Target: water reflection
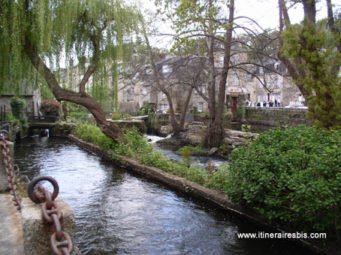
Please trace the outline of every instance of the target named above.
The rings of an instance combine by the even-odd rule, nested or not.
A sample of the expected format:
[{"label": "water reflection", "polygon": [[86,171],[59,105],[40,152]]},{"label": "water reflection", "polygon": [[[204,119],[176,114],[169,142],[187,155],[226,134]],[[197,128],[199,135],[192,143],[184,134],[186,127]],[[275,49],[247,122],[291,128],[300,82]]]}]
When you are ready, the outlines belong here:
[{"label": "water reflection", "polygon": [[300,255],[310,253],[291,243],[267,240],[239,240],[234,236],[238,231],[253,232],[258,231],[248,223],[237,219],[227,213],[208,207],[203,203],[197,202],[169,190],[160,185],[138,178],[101,161],[98,157],[84,151],[67,141],[58,139],[35,139],[28,140],[16,145],[16,161],[23,173],[31,177],[38,175],[52,175],[60,184],[61,197],[74,208],[77,226],[76,243],[84,254],[102,255],[117,254],[236,254],[244,255],[253,254],[281,254]]}]

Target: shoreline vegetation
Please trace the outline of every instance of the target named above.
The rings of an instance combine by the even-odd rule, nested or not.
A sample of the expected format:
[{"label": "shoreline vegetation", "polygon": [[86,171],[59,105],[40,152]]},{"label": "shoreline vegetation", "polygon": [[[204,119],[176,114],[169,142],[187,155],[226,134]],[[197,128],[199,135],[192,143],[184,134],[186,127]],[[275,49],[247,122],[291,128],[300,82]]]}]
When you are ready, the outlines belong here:
[{"label": "shoreline vegetation", "polygon": [[[163,183],[175,189],[213,203],[261,225],[282,231],[283,226],[286,231],[327,232],[328,237],[327,241],[320,240],[311,242],[301,239],[300,243],[319,254],[337,254],[338,237],[339,229],[337,223],[340,216],[338,209],[340,205],[339,196],[341,175],[339,165],[328,173],[322,171],[328,164],[338,164],[341,156],[337,149],[341,142],[340,132],[329,132],[318,129],[305,127],[292,128],[287,130],[276,129],[259,137],[256,141],[238,149],[231,154],[232,164],[224,164],[213,172],[209,172],[205,169],[197,166],[189,166],[184,162],[174,162],[152,149],[152,145],[148,144],[146,139],[134,130],[126,130],[124,143],[116,143],[103,135],[99,129],[92,125],[79,125],[69,138],[83,147],[100,155],[119,166]],[[291,139],[297,137],[294,148],[298,142],[302,146],[293,149],[299,154],[291,160],[286,157],[293,152],[289,145],[280,140]],[[306,203],[299,202],[307,196],[316,198],[312,204],[309,212],[299,207],[298,202],[307,207]],[[328,161],[326,158],[314,172],[314,167],[320,156],[316,156],[315,153],[334,157],[334,161]],[[283,162],[287,161],[283,169],[274,170],[275,165],[269,158]],[[287,190],[287,194],[283,194],[281,188],[288,189],[286,181],[290,181],[292,185],[299,185],[294,191]],[[274,142],[274,138],[278,139],[276,145],[278,150],[273,150],[270,144]],[[289,206],[288,198],[293,203],[287,212],[283,206]],[[270,184],[274,186],[272,194],[268,189]],[[268,154],[268,146],[276,155]],[[321,215],[323,209],[325,219],[318,220]],[[306,191],[299,189],[302,185],[308,187]],[[306,226],[298,224],[297,220],[302,221]],[[301,148],[307,155],[298,152]],[[315,191],[309,190],[309,188],[315,187]],[[279,177],[277,184],[273,182]],[[289,167],[290,173],[284,168]],[[316,177],[321,170],[321,176]],[[335,191],[331,196],[330,191]],[[269,194],[261,194],[265,191]],[[312,158],[311,162],[307,157]],[[306,178],[311,176],[311,180]],[[274,199],[269,201],[269,197]],[[271,166],[267,169],[266,165]],[[320,185],[316,186],[318,181]]]}]

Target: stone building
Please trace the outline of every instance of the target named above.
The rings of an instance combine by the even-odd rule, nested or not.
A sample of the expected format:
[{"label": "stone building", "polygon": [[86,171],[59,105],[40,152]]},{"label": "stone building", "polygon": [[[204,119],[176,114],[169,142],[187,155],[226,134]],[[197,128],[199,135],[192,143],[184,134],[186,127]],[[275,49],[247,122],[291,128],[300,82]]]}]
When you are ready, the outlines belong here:
[{"label": "stone building", "polygon": [[[228,97],[231,91],[238,90],[242,96],[239,100],[245,100],[249,106],[266,105],[277,103],[282,107],[288,106],[294,102],[304,101],[298,89],[291,79],[287,74],[285,67],[279,62],[273,60],[267,62],[264,67],[257,67],[253,65],[246,65],[244,69],[230,69],[227,80],[226,94]],[[195,61],[200,57],[194,55],[185,57],[169,56],[156,62],[157,67],[161,81],[169,90],[176,110],[180,110],[190,88],[189,84],[194,72],[199,71],[203,72],[199,81],[196,85],[193,91],[189,106],[189,110],[194,110],[198,112],[208,112],[208,104],[204,97],[208,95],[207,73],[207,63],[199,67]],[[145,103],[155,103],[159,112],[167,112],[169,108],[169,104],[165,94],[155,85],[152,67],[146,64],[130,79],[120,78],[118,99],[122,111],[127,111],[128,108],[136,110]],[[218,71],[223,65],[223,53],[219,51],[215,53],[215,66]],[[247,62],[247,54],[240,53],[234,55],[231,61],[235,63],[243,62]]]},{"label": "stone building", "polygon": [[11,112],[11,107],[10,103],[12,98],[16,96],[23,98],[25,101],[25,111],[27,115],[32,116],[38,116],[39,111],[41,102],[41,97],[39,89],[35,89],[31,86],[22,85],[16,93],[12,87],[5,87],[0,93],[0,106],[5,108],[7,112]]}]

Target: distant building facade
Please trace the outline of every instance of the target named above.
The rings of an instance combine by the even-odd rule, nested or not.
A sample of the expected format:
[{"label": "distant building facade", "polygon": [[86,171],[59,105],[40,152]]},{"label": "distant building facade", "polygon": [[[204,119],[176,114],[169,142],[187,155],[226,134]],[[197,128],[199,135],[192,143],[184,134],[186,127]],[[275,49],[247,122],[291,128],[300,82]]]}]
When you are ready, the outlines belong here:
[{"label": "distant building facade", "polygon": [[20,91],[14,92],[11,87],[5,87],[1,93],[0,91],[0,106],[5,107],[6,111],[7,112],[11,112],[11,107],[10,103],[12,98],[16,96],[17,96],[24,99],[25,101],[25,111],[27,115],[31,115],[36,116],[39,114],[40,105],[41,103],[41,99],[40,90],[38,89],[34,89],[32,86],[28,85],[22,85],[19,90]]},{"label": "distant building facade", "polygon": [[[273,105],[284,107],[298,101],[304,103],[304,100],[296,86],[288,75],[286,70],[280,62],[273,61],[264,68],[251,66],[248,66],[248,72],[231,69],[228,75],[227,82],[226,95],[228,96],[231,90],[238,87],[243,99],[248,106],[268,106]],[[149,65],[145,65],[132,79],[128,79],[120,78],[118,86],[119,90],[118,95],[119,105],[123,107],[122,111],[129,107],[126,105],[133,105],[129,108],[139,109],[145,103],[155,103],[159,112],[167,112],[169,108],[169,104],[165,94],[160,91],[155,84],[154,80],[153,71]],[[168,56],[156,63],[159,76],[162,82],[169,82],[173,79],[175,85],[169,90],[172,97],[175,109],[180,110],[182,105],[189,90],[189,86],[181,83],[181,78],[179,84],[176,84],[177,77],[186,75],[183,69],[178,67],[186,59],[195,59],[197,56],[181,57]],[[208,112],[208,104],[203,95],[208,97],[208,87],[207,80],[202,80],[196,86],[198,90],[193,90],[192,96],[189,105],[189,110],[194,110],[198,112]],[[216,61],[215,65],[219,70],[223,65],[223,57],[222,53],[218,52],[215,57]],[[239,54],[236,61],[242,61],[246,59],[246,54]],[[178,71],[178,75],[173,73]],[[172,73],[171,77],[167,76]]]}]

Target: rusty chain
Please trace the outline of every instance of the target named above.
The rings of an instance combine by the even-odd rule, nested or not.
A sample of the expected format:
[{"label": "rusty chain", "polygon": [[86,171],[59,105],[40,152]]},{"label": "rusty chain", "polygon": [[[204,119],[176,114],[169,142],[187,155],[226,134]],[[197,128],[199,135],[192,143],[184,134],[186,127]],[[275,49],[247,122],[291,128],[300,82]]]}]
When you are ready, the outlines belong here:
[{"label": "rusty chain", "polygon": [[11,195],[12,193],[14,204],[19,212],[21,209],[21,199],[18,193],[18,188],[16,175],[14,170],[15,170],[13,165],[12,158],[10,152],[9,144],[5,138],[4,131],[0,131],[0,140],[2,156],[3,162],[7,176],[8,183],[10,190]]},{"label": "rusty chain", "polygon": [[[59,188],[58,184],[55,179],[49,176],[42,176],[34,178],[28,185],[27,188],[27,193],[30,198],[34,203],[41,204],[42,212],[44,220],[52,225],[52,230],[53,232],[50,238],[50,243],[52,251],[56,255],[68,255],[72,252],[73,248],[73,244],[70,236],[67,232],[63,231],[62,221],[63,215],[58,205],[55,200],[59,192]],[[43,181],[46,181],[53,185],[53,193],[50,192],[45,188],[41,185],[37,184]]]}]

